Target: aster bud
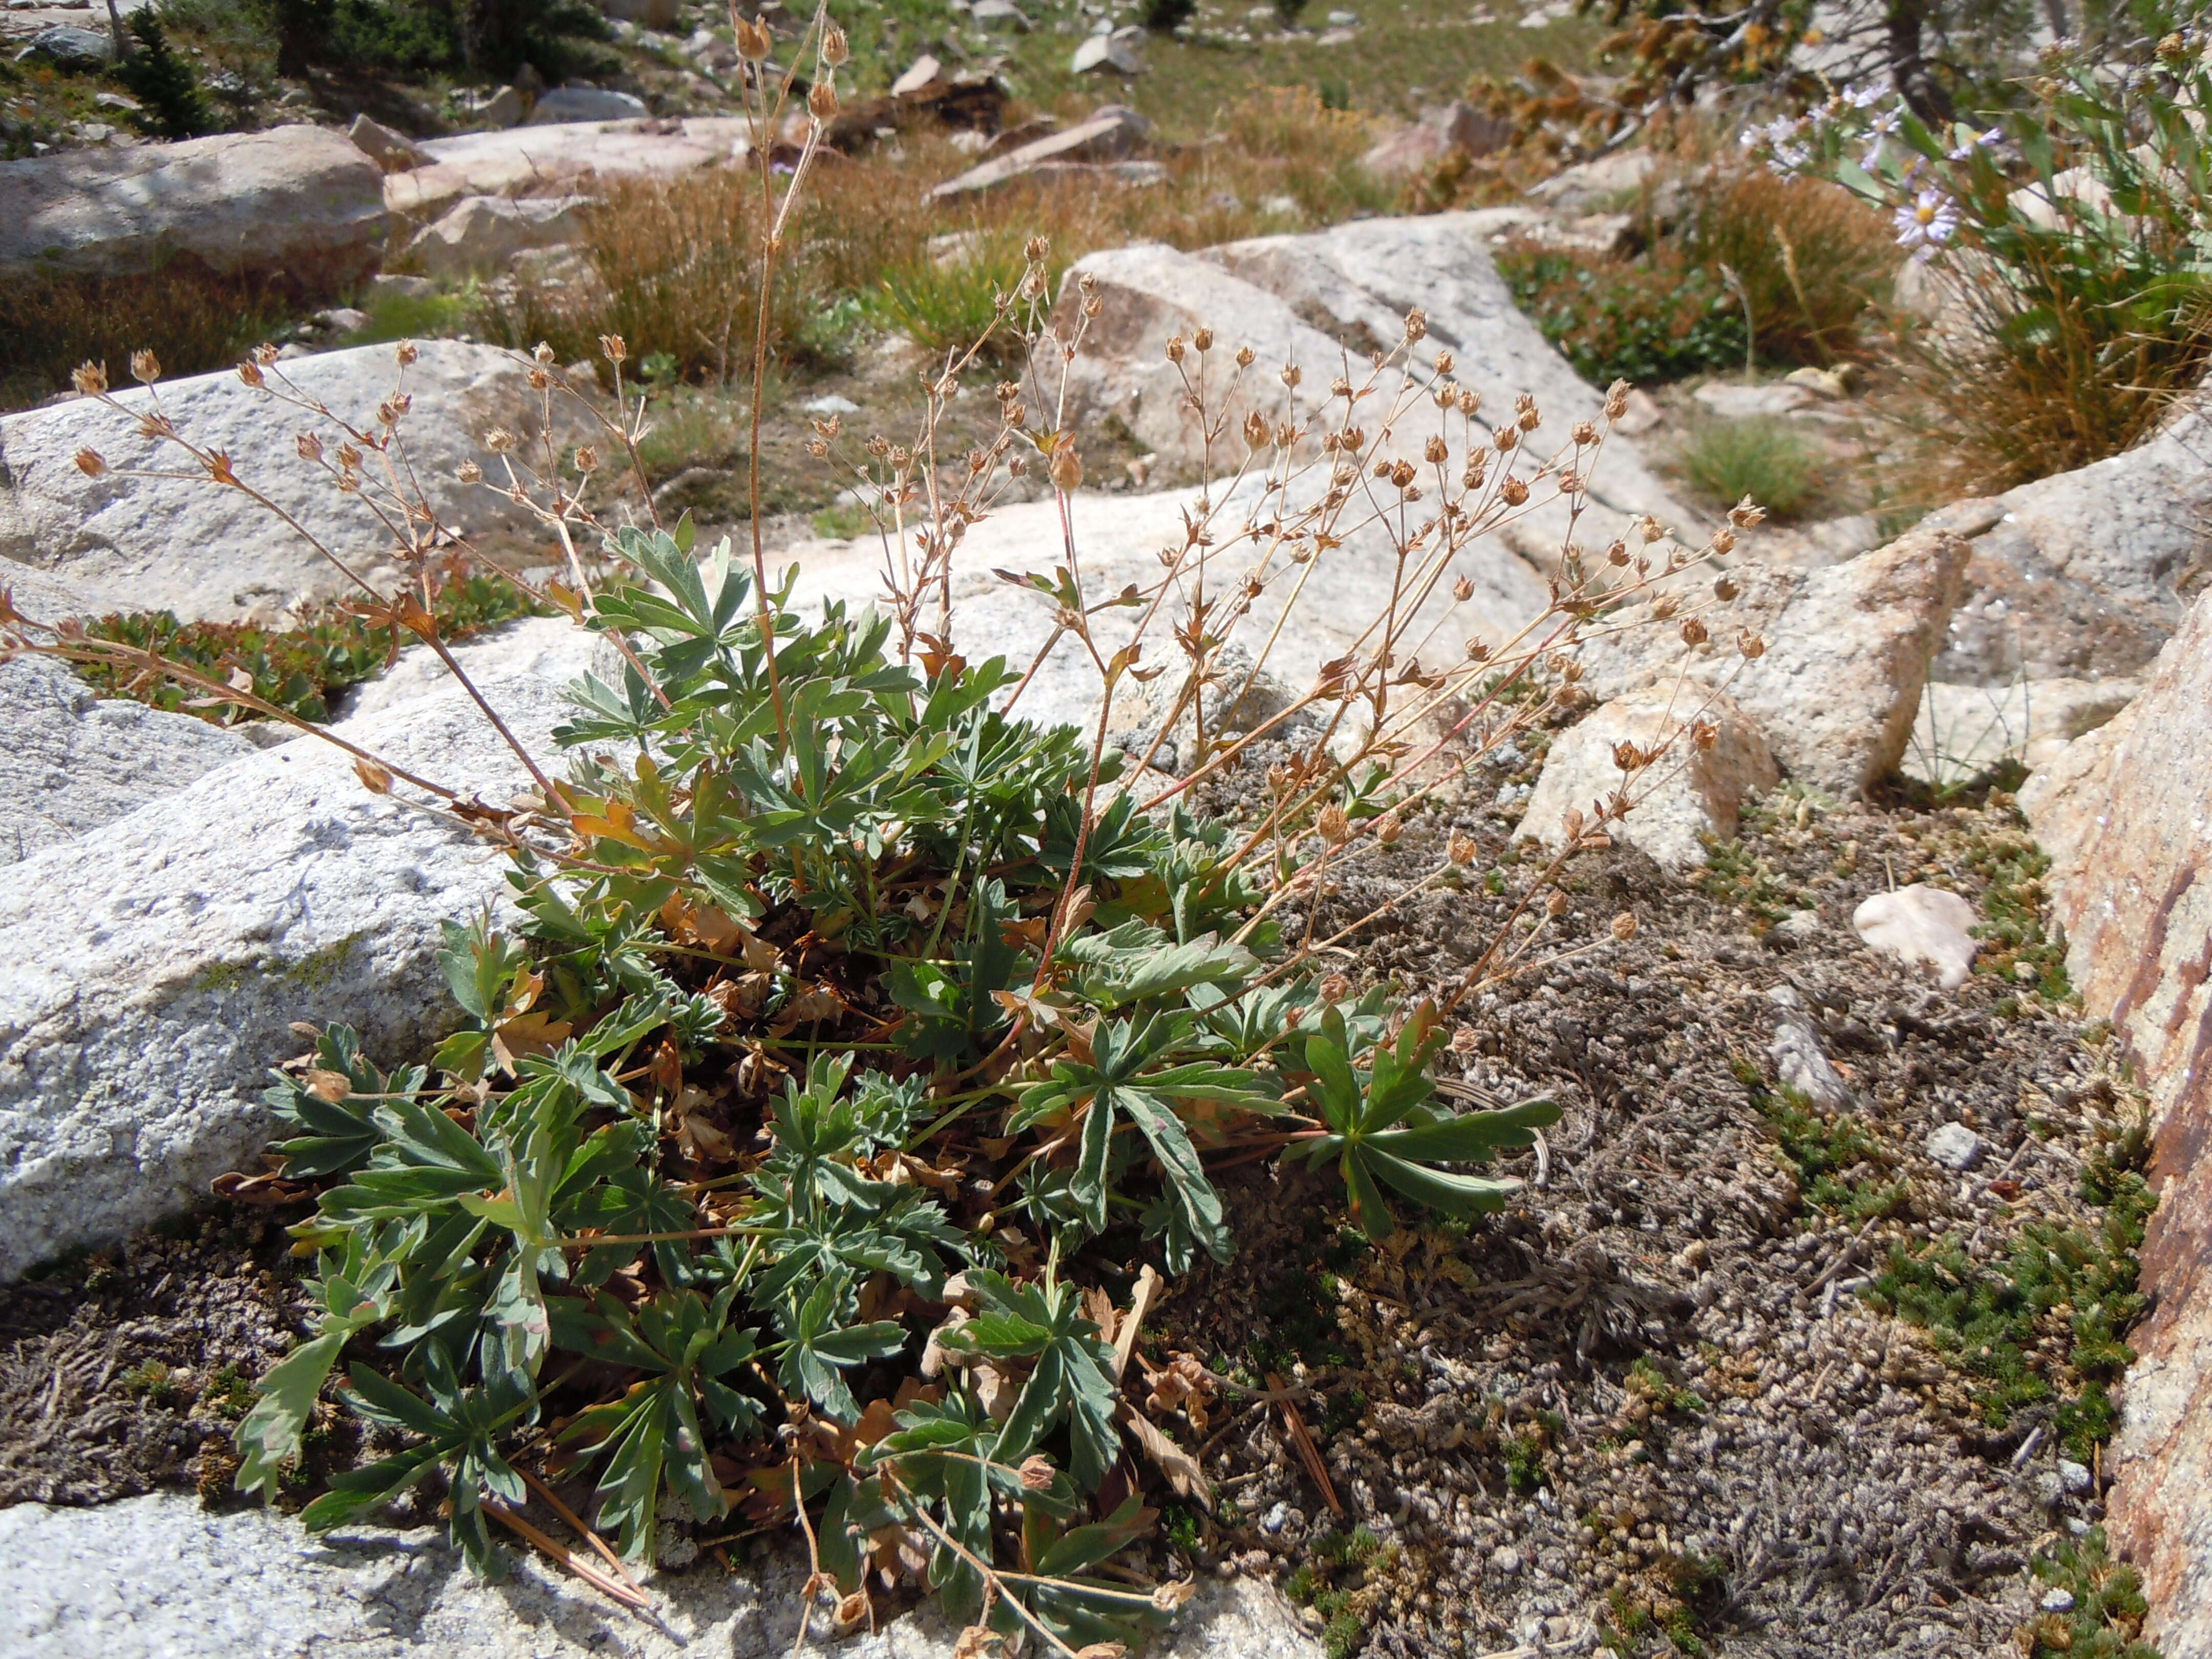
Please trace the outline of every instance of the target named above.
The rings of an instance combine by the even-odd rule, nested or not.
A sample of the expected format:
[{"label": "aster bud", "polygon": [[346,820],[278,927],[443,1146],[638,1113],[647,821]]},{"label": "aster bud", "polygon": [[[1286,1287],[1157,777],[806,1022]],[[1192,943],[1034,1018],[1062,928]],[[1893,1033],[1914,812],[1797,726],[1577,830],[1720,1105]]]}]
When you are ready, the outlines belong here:
[{"label": "aster bud", "polygon": [[131,353],[130,365],[133,377],[143,384],[151,384],[161,377],[161,368],[158,358],[152,350],[141,349]]},{"label": "aster bud", "polygon": [[88,361],[77,367],[72,373],[72,383],[80,395],[94,396],[107,391],[108,382],[105,364]]},{"label": "aster bud", "polygon": [[1706,627],[1696,616],[1684,619],[1679,631],[1685,645],[1694,647],[1704,644],[1709,637]]},{"label": "aster bud", "polygon": [[90,477],[100,477],[108,470],[106,462],[99,453],[88,447],[79,449],[73,459],[80,471]]},{"label": "aster bud", "polygon": [[1425,458],[1430,464],[1441,465],[1449,459],[1449,450],[1446,441],[1441,437],[1431,437],[1426,441],[1424,450]]}]

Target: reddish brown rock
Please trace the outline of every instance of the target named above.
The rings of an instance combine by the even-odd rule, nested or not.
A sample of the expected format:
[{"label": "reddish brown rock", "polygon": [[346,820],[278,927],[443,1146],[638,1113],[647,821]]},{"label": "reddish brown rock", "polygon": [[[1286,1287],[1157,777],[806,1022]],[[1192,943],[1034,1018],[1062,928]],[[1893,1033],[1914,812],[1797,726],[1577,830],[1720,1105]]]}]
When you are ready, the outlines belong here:
[{"label": "reddish brown rock", "polygon": [[2069,937],[2069,969],[2091,1016],[2108,1018],[2153,1091],[2154,1144],[2151,1176],[2160,1194],[2142,1254],[2142,1285],[2154,1299],[2150,1316],[2129,1339],[2140,1357],[2126,1377],[2110,1526],[2118,1547],[2142,1570],[2154,1613],[2148,1633],[2167,1659],[2206,1659],[2212,1655],[2212,604],[2198,602],[2150,667],[2142,695],[2110,724],[2079,740],[2023,791],[2022,805],[2053,863],[2054,908]]}]

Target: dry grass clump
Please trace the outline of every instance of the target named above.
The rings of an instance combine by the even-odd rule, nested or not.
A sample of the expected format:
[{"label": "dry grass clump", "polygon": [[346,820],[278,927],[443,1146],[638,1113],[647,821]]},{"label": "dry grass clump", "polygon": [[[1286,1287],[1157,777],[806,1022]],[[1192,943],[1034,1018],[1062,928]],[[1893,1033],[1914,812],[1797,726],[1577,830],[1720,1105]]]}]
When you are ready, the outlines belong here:
[{"label": "dry grass clump", "polygon": [[150,346],[165,363],[186,374],[225,368],[284,322],[301,296],[261,277],[221,275],[181,261],[154,274],[108,276],[72,274],[9,278],[0,312],[0,408],[28,406],[67,386],[71,371],[87,359],[121,364],[135,349]]},{"label": "dry grass clump", "polygon": [[[1167,179],[1152,186],[1021,179],[969,198],[933,205],[927,189],[973,164],[945,135],[907,133],[897,147],[848,158],[824,152],[810,185],[810,210],[791,226],[769,334],[780,356],[835,356],[858,317],[907,333],[935,353],[963,347],[989,327],[993,286],[1006,290],[1024,274],[1023,244],[1035,234],[1048,239],[1050,280],[1087,252],[1151,240],[1187,249],[1377,211],[1391,204],[1391,191],[1358,165],[1373,135],[1367,118],[1325,106],[1309,88],[1254,91],[1225,111],[1212,139],[1164,154]],[[559,274],[521,278],[488,301],[483,327],[496,341],[519,349],[547,341],[562,362],[592,356],[599,334],[621,334],[641,362],[667,354],[687,378],[726,380],[750,360],[760,192],[719,170],[671,180],[619,181],[588,214],[580,242],[589,279]]]}]

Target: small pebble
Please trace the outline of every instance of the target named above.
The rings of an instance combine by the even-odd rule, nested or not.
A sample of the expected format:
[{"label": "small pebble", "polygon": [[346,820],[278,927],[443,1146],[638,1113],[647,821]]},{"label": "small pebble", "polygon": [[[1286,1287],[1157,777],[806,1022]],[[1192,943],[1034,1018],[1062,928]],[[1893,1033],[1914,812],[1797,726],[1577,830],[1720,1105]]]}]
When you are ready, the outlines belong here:
[{"label": "small pebble", "polygon": [[2094,1481],[2091,1468],[2078,1462],[2062,1458],[2057,1464],[2059,1476],[2068,1494],[2085,1497],[2094,1492]]},{"label": "small pebble", "polygon": [[1267,1510],[1261,1519],[1260,1524],[1262,1531],[1270,1534],[1280,1534],[1287,1523],[1290,1510],[1286,1503],[1279,1501]]},{"label": "small pebble", "polygon": [[2062,1588],[2053,1588],[2042,1597],[2039,1605],[2045,1612],[2064,1613],[2072,1610],[2075,1605],[2075,1598],[2070,1592]]},{"label": "small pebble", "polygon": [[1496,1551],[1492,1557],[1492,1565],[1500,1573],[1509,1575],[1517,1574],[1521,1570],[1522,1564],[1519,1551],[1509,1547]]},{"label": "small pebble", "polygon": [[1924,1146],[1929,1158],[1945,1168],[1962,1172],[1972,1170],[1981,1160],[1984,1148],[1981,1138],[1971,1129],[1955,1122],[1941,1125],[1928,1136]]}]

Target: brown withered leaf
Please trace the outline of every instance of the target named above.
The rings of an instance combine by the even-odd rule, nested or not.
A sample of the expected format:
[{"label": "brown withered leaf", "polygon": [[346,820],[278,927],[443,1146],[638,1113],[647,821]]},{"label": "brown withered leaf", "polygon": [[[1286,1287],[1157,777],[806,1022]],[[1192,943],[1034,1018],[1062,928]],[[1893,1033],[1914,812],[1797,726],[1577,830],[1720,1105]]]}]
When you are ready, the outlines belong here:
[{"label": "brown withered leaf", "polygon": [[1151,1372],[1149,1378],[1152,1387],[1146,1403],[1148,1409],[1163,1413],[1182,1410],[1199,1433],[1206,1431],[1213,1392],[1212,1379],[1205,1367],[1192,1355],[1179,1352],[1164,1367]]},{"label": "brown withered leaf", "polygon": [[799,1026],[840,1018],[848,1007],[836,988],[824,981],[818,981],[797,992],[787,1003],[770,1026],[775,1036],[784,1036]]},{"label": "brown withered leaf", "polygon": [[1120,1410],[1121,1421],[1139,1449],[1161,1471],[1177,1494],[1193,1501],[1211,1514],[1212,1507],[1212,1492],[1196,1459],[1126,1401]]},{"label": "brown withered leaf", "polygon": [[573,1028],[569,1022],[554,1018],[542,1012],[529,1012],[503,1022],[495,1029],[491,1045],[495,1056],[502,1068],[512,1075],[520,1057],[550,1054],[571,1035]]}]

